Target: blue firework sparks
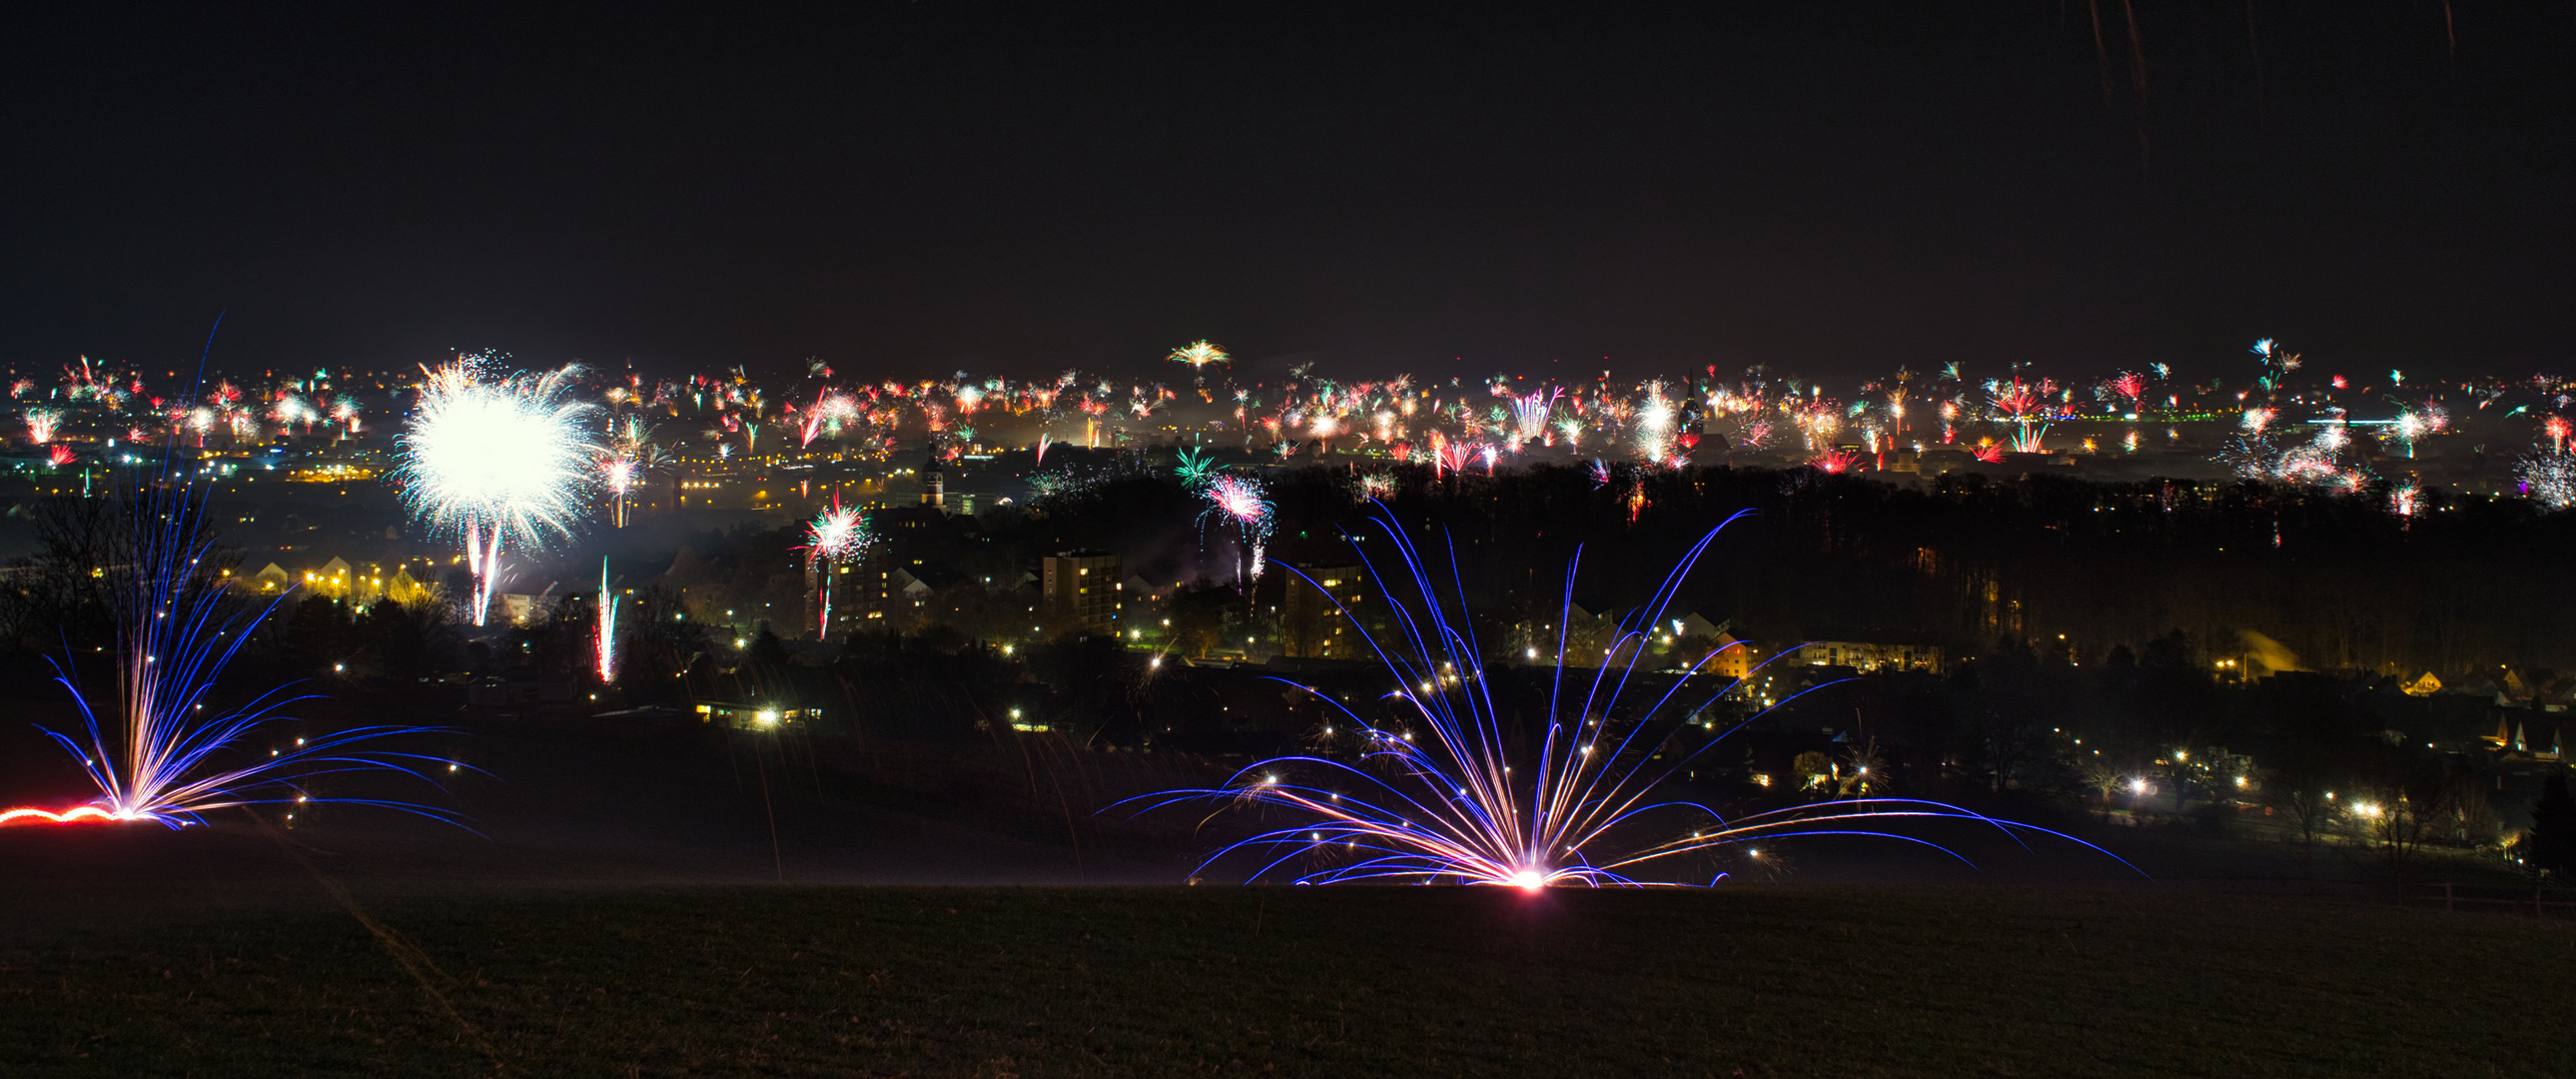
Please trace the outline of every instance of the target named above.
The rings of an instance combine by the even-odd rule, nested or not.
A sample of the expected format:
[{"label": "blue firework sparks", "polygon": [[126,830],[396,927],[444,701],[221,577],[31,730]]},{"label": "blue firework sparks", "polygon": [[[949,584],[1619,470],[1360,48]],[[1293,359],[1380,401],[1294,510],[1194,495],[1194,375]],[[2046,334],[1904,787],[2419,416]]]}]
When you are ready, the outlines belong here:
[{"label": "blue firework sparks", "polygon": [[84,686],[68,655],[54,662],[56,680],[70,692],[83,720],[78,732],[44,731],[80,761],[100,795],[87,804],[59,811],[23,807],[0,813],[0,822],[153,821],[174,827],[202,823],[204,814],[224,808],[305,803],[355,804],[394,808],[456,823],[455,815],[439,808],[368,798],[328,798],[312,794],[309,784],[326,775],[355,772],[396,772],[436,784],[433,773],[461,768],[453,762],[387,747],[387,739],[434,729],[376,724],[291,739],[282,729],[295,722],[284,710],[316,696],[296,693],[292,685],[274,687],[235,707],[214,701],[215,683],[284,596],[249,605],[230,595],[215,567],[213,541],[204,526],[204,492],[173,451],[132,474],[126,504],[131,558],[127,567],[105,567],[116,629],[114,689],[95,692]]},{"label": "blue firework sparks", "polygon": [[[1683,697],[1725,649],[1702,659],[1640,710],[1620,701],[1689,570],[1739,513],[1699,540],[1648,602],[1620,624],[1595,667],[1568,664],[1569,649],[1593,647],[1568,636],[1573,574],[1569,573],[1543,724],[1536,751],[1516,750],[1483,668],[1488,660],[1461,605],[1443,595],[1426,561],[1390,514],[1382,511],[1373,522],[1396,554],[1392,574],[1362,551],[1380,595],[1406,589],[1412,599],[1390,604],[1390,625],[1382,635],[1362,633],[1393,680],[1394,721],[1374,723],[1328,694],[1299,685],[1352,731],[1361,749],[1356,764],[1308,754],[1277,758],[1246,767],[1217,788],[1173,791],[1130,801],[1146,809],[1189,803],[1284,810],[1294,822],[1227,844],[1200,864],[1201,874],[1224,862],[1252,860],[1252,880],[1283,876],[1298,883],[1393,882],[1549,887],[1681,885],[1676,875],[1698,855],[1770,840],[1832,835],[1877,837],[1957,853],[1895,829],[1929,820],[1971,823],[2017,837],[2046,836],[2101,850],[2059,833],[1917,798],[1862,797],[1735,815],[1660,790],[1715,745],[1770,709],[1736,722],[1695,747],[1683,742],[1693,717],[1761,670],[1759,666],[1702,700]],[[1454,565],[1447,572],[1453,597],[1459,590]]]}]

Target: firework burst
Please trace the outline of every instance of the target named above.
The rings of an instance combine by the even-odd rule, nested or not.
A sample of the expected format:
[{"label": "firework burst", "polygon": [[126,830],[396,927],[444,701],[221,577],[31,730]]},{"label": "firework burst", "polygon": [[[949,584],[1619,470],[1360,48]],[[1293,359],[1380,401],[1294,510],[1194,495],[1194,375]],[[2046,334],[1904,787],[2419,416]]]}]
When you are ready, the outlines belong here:
[{"label": "firework burst", "polygon": [[856,399],[846,394],[826,390],[819,392],[813,405],[806,411],[804,420],[799,429],[801,438],[800,446],[809,446],[818,437],[839,435],[844,426],[856,422],[861,414]]},{"label": "firework burst", "polygon": [[2397,417],[2385,427],[2381,437],[2385,441],[2401,445],[2409,458],[2415,457],[2416,442],[2436,429],[2432,419],[2426,414],[2413,411],[2401,411]]},{"label": "firework burst", "polygon": [[2420,512],[2422,504],[2422,491],[2416,483],[2409,481],[2397,485],[2390,490],[2388,498],[2390,511],[2404,522],[2409,522]]},{"label": "firework burst", "polygon": [[1177,453],[1174,474],[1186,489],[1194,493],[1205,490],[1218,474],[1216,465],[1211,455],[1193,448],[1183,448]]},{"label": "firework burst", "polygon": [[1819,454],[1810,461],[1811,466],[1826,474],[1841,474],[1852,471],[1859,465],[1861,458],[1857,452],[1835,448]]},{"label": "firework burst", "polygon": [[316,416],[314,409],[301,398],[292,394],[284,394],[272,404],[270,415],[280,426],[281,433],[285,433],[298,423],[304,424],[308,431]]},{"label": "firework burst", "polygon": [[1673,455],[1673,441],[1678,413],[1666,397],[1663,383],[1659,380],[1646,384],[1647,397],[1635,410],[1635,448],[1638,455],[1648,463],[1661,463]]},{"label": "firework burst", "polygon": [[1230,357],[1221,347],[1209,341],[1203,339],[1175,350],[1166,358],[1170,361],[1188,365],[1195,372],[1203,372],[1208,365],[1228,362]]},{"label": "firework burst", "polygon": [[50,443],[55,436],[62,414],[59,410],[48,408],[32,408],[25,411],[24,418],[30,440],[38,444]]},{"label": "firework burst", "polygon": [[1716,700],[1684,700],[1687,678],[1640,709],[1619,702],[1685,574],[1725,527],[1700,539],[1650,602],[1626,620],[1597,667],[1587,671],[1566,662],[1571,642],[1561,635],[1534,750],[1515,750],[1518,709],[1497,700],[1468,613],[1454,596],[1445,598],[1404,532],[1382,513],[1375,522],[1401,565],[1391,576],[1363,551],[1381,595],[1394,583],[1414,598],[1393,606],[1392,644],[1363,634],[1395,682],[1391,722],[1374,723],[1327,694],[1299,685],[1356,735],[1357,761],[1297,755],[1251,765],[1218,788],[1169,792],[1134,801],[1145,810],[1195,801],[1285,812],[1293,821],[1225,846],[1201,863],[1200,874],[1231,858],[1251,859],[1254,879],[1284,875],[1298,883],[1392,882],[1520,887],[1680,885],[1724,878],[1703,868],[1741,844],[1800,836],[1863,835],[1934,845],[1890,829],[1932,821],[1962,822],[2024,835],[2060,835],[1938,803],[1868,796],[1734,816],[1658,790],[1724,739],[1701,711]]},{"label": "firework burst", "polygon": [[614,500],[614,515],[616,527],[625,526],[625,499],[639,481],[639,470],[635,461],[622,457],[611,457],[601,462],[599,469],[601,482],[611,493]]},{"label": "firework burst", "polygon": [[1435,431],[1434,457],[1435,473],[1454,474],[1464,471],[1473,456],[1473,448],[1462,442],[1448,442],[1440,438]]},{"label": "firework burst", "polygon": [[668,455],[652,442],[639,417],[627,416],[622,426],[611,438],[597,469],[599,482],[609,492],[613,525],[621,529],[628,525],[628,497],[641,483],[647,473],[667,466]]},{"label": "firework burst", "polygon": [[1258,479],[1230,474],[1219,474],[1202,491],[1210,506],[1202,515],[1202,521],[1217,520],[1233,528],[1248,554],[1249,564],[1244,579],[1247,583],[1258,579],[1263,572],[1265,548],[1275,523],[1275,507],[1266,497],[1266,492]]},{"label": "firework burst", "polygon": [[2517,467],[2519,484],[2527,495],[2551,510],[2562,510],[2576,504],[2576,457],[2554,451],[2520,461]]},{"label": "firework burst", "polygon": [[574,367],[541,374],[520,374],[498,382],[482,381],[475,363],[463,359],[431,372],[420,391],[419,406],[402,437],[401,494],[411,513],[435,532],[462,537],[475,583],[469,614],[476,625],[483,625],[505,547],[510,543],[535,544],[570,533],[583,505],[579,494],[602,450],[591,438],[589,416],[597,406],[571,399]]},{"label": "firework burst", "polygon": [[2044,437],[2049,427],[2047,398],[2056,391],[2055,385],[2045,379],[2030,384],[2017,376],[2008,381],[1989,383],[1989,400],[1998,417],[2014,426],[2011,441],[2013,452],[2033,453],[2044,452]]},{"label": "firework burst", "polygon": [[855,507],[844,507],[836,492],[832,503],[807,525],[805,543],[800,549],[806,554],[808,566],[816,570],[819,578],[817,597],[819,610],[818,639],[827,638],[831,620],[832,584],[836,568],[865,554],[874,541],[863,512]]},{"label": "firework burst", "polygon": [[1516,452],[1527,442],[1541,440],[1547,436],[1550,416],[1554,408],[1556,399],[1562,390],[1546,392],[1534,392],[1512,398],[1509,406],[1511,415],[1510,446]]},{"label": "firework burst", "polygon": [[[364,771],[396,772],[428,780],[431,766],[456,764],[379,747],[388,736],[423,732],[424,728],[364,726],[277,742],[265,757],[247,742],[293,722],[282,710],[310,698],[279,687],[232,706],[214,697],[215,682],[284,597],[246,608],[231,597],[213,568],[213,541],[204,523],[202,491],[191,483],[158,483],[138,475],[126,499],[130,536],[124,565],[107,570],[115,626],[117,679],[112,694],[87,691],[69,658],[55,663],[56,681],[69,690],[83,720],[81,732],[45,731],[76,758],[101,794],[89,804],[59,811],[23,808],[0,813],[0,822],[153,821],[174,827],[202,823],[204,814],[224,808],[316,802],[386,806],[454,822],[443,810],[371,799],[328,799],[311,794],[304,784],[319,776]],[[172,472],[166,457],[153,474]]]},{"label": "firework burst", "polygon": [[2147,384],[2146,376],[2139,373],[2123,371],[2117,374],[2103,384],[2102,388],[2112,398],[2126,401],[2129,408],[2134,411],[2138,406]]}]

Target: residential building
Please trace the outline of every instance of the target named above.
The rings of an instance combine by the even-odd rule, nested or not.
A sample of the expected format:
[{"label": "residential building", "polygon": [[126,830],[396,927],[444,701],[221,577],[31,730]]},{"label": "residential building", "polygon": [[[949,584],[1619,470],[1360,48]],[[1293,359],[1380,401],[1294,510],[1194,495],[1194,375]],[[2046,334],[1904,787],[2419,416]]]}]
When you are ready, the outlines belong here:
[{"label": "residential building", "polygon": [[1940,675],[1947,670],[1942,647],[1930,644],[1847,641],[1815,641],[1791,650],[1782,658],[1789,664],[1851,667],[1862,672],[1889,671],[1918,671]]},{"label": "residential building", "polygon": [[1117,633],[1123,611],[1123,571],[1117,554],[1097,550],[1074,550],[1041,559],[1041,617],[1051,630],[1090,633]]},{"label": "residential building", "polygon": [[1715,648],[1706,664],[1698,668],[1701,674],[1731,679],[1746,678],[1763,661],[1759,647],[1722,631],[1714,635]]},{"label": "residential building", "polygon": [[1281,654],[1294,658],[1351,659],[1368,655],[1368,650],[1350,616],[1360,611],[1366,598],[1368,576],[1361,565],[1299,567],[1285,576],[1280,628]]}]

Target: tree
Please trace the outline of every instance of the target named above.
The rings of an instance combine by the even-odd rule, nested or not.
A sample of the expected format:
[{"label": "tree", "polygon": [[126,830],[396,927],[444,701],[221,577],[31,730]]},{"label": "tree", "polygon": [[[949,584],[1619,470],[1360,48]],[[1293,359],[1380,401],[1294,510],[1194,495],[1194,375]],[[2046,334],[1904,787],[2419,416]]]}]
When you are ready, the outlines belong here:
[{"label": "tree", "polygon": [[2472,788],[2464,774],[2410,751],[2391,746],[2374,754],[2375,766],[2364,769],[2380,777],[2367,793],[2348,805],[2393,883],[2403,886],[2425,846],[2443,841],[2459,816],[2457,809]]},{"label": "tree", "polygon": [[2098,755],[2089,755],[2078,758],[2077,769],[2085,785],[2098,793],[2102,815],[2107,819],[2112,803],[2112,798],[2120,786],[2129,780],[2125,771],[2106,758]]},{"label": "tree", "polygon": [[2195,728],[2206,724],[2219,711],[2217,690],[2199,653],[2183,630],[2176,629],[2147,643],[2139,657],[2136,675],[2139,727],[2137,734],[2165,751],[2202,740],[2194,738]]},{"label": "tree", "polygon": [[1220,586],[1193,587],[1176,594],[1167,606],[1171,626],[1167,639],[1174,650],[1196,657],[1202,657],[1221,642],[1231,612],[1241,601],[1231,590]]},{"label": "tree", "polygon": [[[116,599],[127,586],[135,561],[128,500],[104,493],[94,498],[41,498],[11,513],[31,518],[38,550],[32,560],[17,565],[0,591],[0,622],[5,622],[7,636],[29,651],[86,657],[99,655],[116,640],[114,612]],[[238,562],[233,552],[210,548],[211,556],[192,564],[201,584],[212,586]],[[213,539],[210,526],[201,521],[187,543],[206,544]]]},{"label": "tree", "polygon": [[754,664],[769,670],[782,669],[788,665],[789,659],[781,640],[771,629],[766,620],[761,620],[748,648],[748,659]]},{"label": "tree", "polygon": [[[2434,835],[2433,825],[2449,808],[2437,801],[2418,800],[2416,792],[2403,787],[2388,787],[2375,791],[2372,801],[2360,804],[2354,811],[2360,815],[2364,833],[2394,882],[2402,886],[2420,851]],[[2438,796],[2440,791],[2425,792]]]},{"label": "tree", "polygon": [[2525,865],[2533,870],[2563,876],[2576,871],[2576,797],[2571,797],[2569,785],[2564,775],[2554,775],[2545,780],[2540,797],[2533,809],[2533,826],[2523,841]]},{"label": "tree", "polygon": [[2361,737],[2372,725],[2337,685],[2319,678],[2276,677],[2265,682],[2257,708],[2255,758],[2263,763],[2263,790],[2276,807],[2292,815],[2303,841],[2312,843],[2337,808],[2331,792],[2343,789],[2348,797],[2365,787],[2361,773],[2375,754],[2369,747],[2376,744]]},{"label": "tree", "polygon": [[414,681],[438,672],[455,654],[455,630],[447,604],[431,598],[409,606],[388,600],[376,603],[356,619],[353,629],[381,673],[405,681]]},{"label": "tree", "polygon": [[313,676],[333,675],[350,678],[372,677],[387,673],[383,658],[368,635],[366,615],[342,599],[310,594],[289,609],[285,622],[288,660]]},{"label": "tree", "polygon": [[2280,807],[2288,811],[2300,829],[2302,842],[2314,844],[2318,827],[2326,822],[2335,806],[2326,773],[2305,758],[2293,765],[2270,769],[2264,784],[2266,790],[2278,799]]},{"label": "tree", "polygon": [[2054,737],[2066,720],[2057,714],[2073,694],[2063,665],[2043,662],[2025,643],[2008,637],[1996,643],[1994,654],[1951,683],[1964,728],[1966,756],[1983,775],[1992,794],[2014,788],[2041,789],[2058,783],[2065,768]]}]

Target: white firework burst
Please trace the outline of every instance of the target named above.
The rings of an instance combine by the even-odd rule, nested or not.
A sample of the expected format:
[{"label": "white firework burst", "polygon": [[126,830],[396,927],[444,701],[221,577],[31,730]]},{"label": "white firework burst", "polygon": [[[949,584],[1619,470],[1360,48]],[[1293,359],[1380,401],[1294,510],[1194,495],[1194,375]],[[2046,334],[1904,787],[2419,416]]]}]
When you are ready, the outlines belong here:
[{"label": "white firework burst", "polygon": [[572,398],[576,367],[541,373],[521,373],[495,382],[483,379],[477,361],[463,358],[431,373],[420,391],[419,406],[401,438],[403,498],[411,513],[436,533],[462,537],[476,581],[471,618],[481,625],[503,547],[511,543],[533,545],[570,534],[585,504],[582,494],[602,450],[590,433],[595,405]]}]

